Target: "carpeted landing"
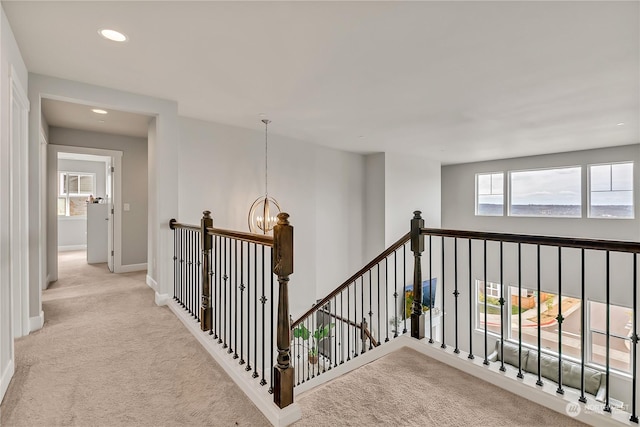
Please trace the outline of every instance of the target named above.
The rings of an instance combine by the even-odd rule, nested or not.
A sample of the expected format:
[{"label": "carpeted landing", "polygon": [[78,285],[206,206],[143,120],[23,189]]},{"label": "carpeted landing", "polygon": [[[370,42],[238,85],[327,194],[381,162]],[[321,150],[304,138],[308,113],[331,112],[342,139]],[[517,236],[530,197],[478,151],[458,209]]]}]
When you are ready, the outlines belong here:
[{"label": "carpeted landing", "polygon": [[305,393],[298,398],[304,417],[295,426],[439,426],[584,426],[580,422],[534,403],[421,354],[412,349],[402,348],[346,375]]}]

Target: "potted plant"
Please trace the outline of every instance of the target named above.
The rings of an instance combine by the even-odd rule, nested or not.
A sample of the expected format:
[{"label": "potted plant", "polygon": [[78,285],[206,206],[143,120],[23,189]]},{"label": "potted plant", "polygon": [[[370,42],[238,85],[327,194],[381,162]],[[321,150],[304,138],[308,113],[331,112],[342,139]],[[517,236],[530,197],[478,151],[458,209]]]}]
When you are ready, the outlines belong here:
[{"label": "potted plant", "polygon": [[329,337],[330,331],[334,326],[334,322],[330,324],[318,326],[312,334],[304,325],[300,325],[293,330],[293,334],[294,338],[300,338],[308,342],[312,339],[311,345],[307,344],[309,362],[315,365],[318,361],[318,350],[320,341],[325,338]]}]

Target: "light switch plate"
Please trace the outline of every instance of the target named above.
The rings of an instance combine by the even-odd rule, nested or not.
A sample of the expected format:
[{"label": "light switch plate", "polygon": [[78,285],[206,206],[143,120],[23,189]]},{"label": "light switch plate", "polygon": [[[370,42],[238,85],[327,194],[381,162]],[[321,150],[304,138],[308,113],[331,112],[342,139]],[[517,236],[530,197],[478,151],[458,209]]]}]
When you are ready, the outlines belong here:
[{"label": "light switch plate", "polygon": [[126,211],[130,211],[130,204],[128,203],[124,203],[123,206],[123,210]]}]

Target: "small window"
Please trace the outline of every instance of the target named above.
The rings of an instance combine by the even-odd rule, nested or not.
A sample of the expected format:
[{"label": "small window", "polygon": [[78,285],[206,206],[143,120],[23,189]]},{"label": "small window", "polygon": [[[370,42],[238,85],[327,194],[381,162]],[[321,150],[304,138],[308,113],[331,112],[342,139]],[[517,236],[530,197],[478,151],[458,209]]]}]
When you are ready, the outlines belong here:
[{"label": "small window", "polygon": [[581,190],[581,167],[567,167],[563,168],[510,172],[510,204],[509,215],[514,216],[543,217],[569,217],[578,218],[582,216]]},{"label": "small window", "polygon": [[495,173],[477,174],[476,177],[476,215],[483,216],[502,216],[504,211],[504,172]]},{"label": "small window", "polygon": [[58,177],[58,189],[57,208],[58,216],[77,217],[86,217],[87,204],[87,198],[95,193],[95,174],[78,173],[70,172],[59,172]]},{"label": "small window", "polygon": [[[489,326],[488,328],[488,332],[500,335],[501,316],[500,318],[501,309],[500,302],[501,292],[501,288],[500,284],[489,282],[487,282],[486,291],[487,322]],[[481,280],[476,280],[476,329],[484,331],[485,325],[484,323],[485,319],[485,282]]]},{"label": "small window", "polygon": [[589,208],[589,217],[594,218],[634,218],[633,187],[633,162],[608,164],[594,165],[589,166],[590,199]]}]

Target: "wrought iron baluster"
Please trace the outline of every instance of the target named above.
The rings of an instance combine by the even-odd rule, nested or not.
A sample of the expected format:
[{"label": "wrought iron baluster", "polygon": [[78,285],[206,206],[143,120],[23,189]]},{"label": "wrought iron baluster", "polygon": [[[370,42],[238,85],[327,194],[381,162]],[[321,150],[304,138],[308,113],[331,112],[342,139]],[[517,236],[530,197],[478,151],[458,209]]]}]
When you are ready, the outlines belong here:
[{"label": "wrought iron baluster", "polygon": [[632,345],[632,410],[630,420],[632,422],[638,423],[637,408],[636,409],[637,391],[636,387],[637,385],[637,346],[639,339],[637,332],[637,289],[638,285],[637,274],[637,254],[633,252],[633,282],[632,286],[633,290],[633,309],[632,313],[633,329],[633,334],[631,339]]},{"label": "wrought iron baluster", "polygon": [[245,265],[244,260],[244,250],[245,242],[241,241],[240,244],[240,304],[240,359],[239,364],[242,365],[245,363],[244,356],[244,297],[244,292],[246,288],[244,277],[244,269]]},{"label": "wrought iron baluster", "polygon": [[[372,273],[370,269],[369,272],[369,320],[369,324],[373,326],[372,315],[373,317],[372,306]],[[373,343],[371,339],[369,341],[369,349],[370,351],[373,347]]]},{"label": "wrought iron baluster", "polygon": [[581,315],[580,319],[581,323],[581,381],[579,401],[583,403],[587,402],[585,394],[585,357],[586,337],[585,333],[586,323],[586,310],[585,303],[586,299],[585,290],[585,251],[583,247],[581,250]]},{"label": "wrought iron baluster", "polygon": [[[270,366],[274,366],[273,356],[274,354],[274,324],[277,320],[274,316],[274,275],[271,271],[269,275],[271,279],[270,282],[271,289],[270,294],[270,304],[271,332],[270,337],[271,335],[270,356]],[[273,375],[270,375],[270,384],[269,393],[273,393]],[[273,250],[270,250],[270,261],[269,265],[272,266],[274,265],[273,258]]]},{"label": "wrought iron baluster", "polygon": [[394,269],[393,267],[394,275],[394,295],[393,293],[394,301],[394,314],[393,327],[394,325],[393,334],[393,338],[398,337],[398,330],[400,326],[397,307],[398,307],[398,296],[399,296],[397,288],[397,279],[398,275],[397,268],[397,249],[394,252]]},{"label": "wrought iron baluster", "polygon": [[265,305],[267,300],[265,294],[265,247],[261,245],[262,249],[262,287],[262,294],[260,302],[261,302],[262,308],[262,358],[261,356],[262,364],[262,377],[260,383],[262,386],[267,384],[265,377],[265,332],[266,328]]},{"label": "wrought iron baluster", "polygon": [[[469,313],[473,313],[473,288],[472,259],[472,240],[468,238],[469,257],[468,261],[469,273],[469,295],[468,299],[469,303]],[[473,350],[473,320],[469,315],[469,350],[468,359],[474,359]]]},{"label": "wrought iron baluster", "polygon": [[403,247],[403,280],[402,284],[403,300],[403,315],[404,319],[403,334],[407,334],[407,323],[406,300],[406,263],[407,265],[406,251],[407,243]]},{"label": "wrought iron baluster", "polygon": [[500,241],[499,258],[500,256],[500,301],[499,299],[500,307],[500,331],[501,335],[500,342],[500,357],[501,365],[499,370],[503,372],[507,370],[504,365],[504,317],[505,319],[504,307],[505,303],[504,294],[505,287],[504,283],[503,248],[503,243],[504,242]]},{"label": "wrought iron baluster", "polygon": [[518,371],[517,378],[524,378],[522,371],[522,309],[522,282],[521,245],[522,244],[518,243]]},{"label": "wrought iron baluster", "polygon": [[537,386],[542,386],[543,384],[541,377],[541,311],[541,260],[540,245],[536,245],[537,249],[537,289],[538,295],[537,320],[537,338],[538,364],[537,368],[538,372],[538,377],[536,383]]},{"label": "wrought iron baluster", "polygon": [[[384,297],[385,313],[385,319],[389,320],[388,305],[388,268],[388,257],[385,257],[385,290],[384,294],[385,298]],[[385,338],[385,342],[389,342],[389,322],[385,320],[385,329],[386,333]],[[379,317],[380,320],[380,314]]]},{"label": "wrought iron baluster", "polygon": [[[429,308],[428,306],[429,314],[429,343],[434,343],[433,334],[433,312],[432,307],[433,309],[434,304],[432,300],[433,295],[432,288],[432,281],[433,277],[432,270],[432,237],[433,236],[429,235],[429,294]],[[422,289],[422,283],[420,283],[415,286],[420,286]],[[414,288],[414,294],[416,291]],[[421,297],[424,298],[424,295]]]},{"label": "wrought iron baluster", "polygon": [[[454,293],[453,291],[454,299],[454,317],[455,341],[455,345],[454,354],[460,354],[458,339],[458,300],[459,296],[458,285],[458,248],[457,243],[458,239],[454,237]],[[444,318],[444,312],[443,315]]]},{"label": "wrought iron baluster", "polygon": [[253,378],[258,378],[259,376],[257,371],[258,363],[257,358],[258,353],[257,352],[258,348],[257,344],[258,328],[257,324],[258,314],[258,299],[257,295],[258,289],[258,263],[257,246],[254,242],[253,247],[254,245],[254,333],[254,371],[252,375]]},{"label": "wrought iron baluster", "polygon": [[610,253],[607,249],[606,254],[606,289],[605,287],[606,295],[606,386],[605,405],[602,411],[611,412],[610,399],[610,337],[611,333],[610,328]]},{"label": "wrought iron baluster", "polygon": [[556,318],[558,322],[558,387],[556,391],[559,394],[565,394],[562,386],[563,371],[562,350],[562,325],[564,318],[562,314],[562,256],[561,258],[562,247],[558,246],[558,314]]},{"label": "wrought iron baluster", "polygon": [[483,270],[484,292],[484,355],[483,365],[489,365],[488,358],[488,315],[487,311],[488,307],[487,296],[488,287],[487,280],[487,242],[485,239],[483,242]]},{"label": "wrought iron baluster", "polygon": [[[445,341],[445,318],[444,314],[445,304],[445,241],[444,235],[441,239],[441,250],[442,284],[442,293],[441,291],[442,299],[442,309],[441,307],[442,313],[441,320],[442,324],[441,326],[442,330],[441,337],[441,348],[445,349],[447,347]],[[430,295],[430,297],[435,297],[435,295]],[[431,286],[430,288],[430,294],[431,292]]]}]

